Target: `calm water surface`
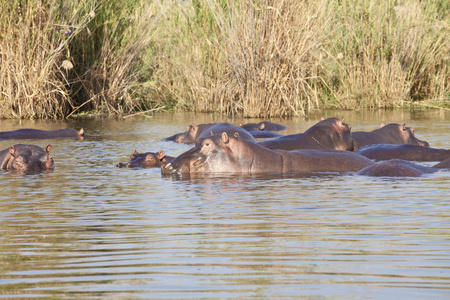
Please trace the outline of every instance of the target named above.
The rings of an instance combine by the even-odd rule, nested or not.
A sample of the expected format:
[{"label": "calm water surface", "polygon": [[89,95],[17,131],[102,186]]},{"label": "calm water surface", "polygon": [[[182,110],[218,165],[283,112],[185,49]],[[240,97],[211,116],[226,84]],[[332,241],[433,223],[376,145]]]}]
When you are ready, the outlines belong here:
[{"label": "calm water surface", "polygon": [[[347,174],[288,175],[280,176],[229,176],[186,178],[163,178],[158,169],[119,169],[113,165],[125,161],[136,148],[139,152],[163,150],[169,155],[179,155],[191,146],[159,141],[164,137],[183,131],[188,124],[227,121],[237,123],[250,120],[230,119],[215,115],[174,114],[124,120],[102,119],[59,121],[24,121],[0,120],[0,131],[30,127],[39,129],[84,128],[87,136],[81,141],[72,139],[19,141],[43,146],[51,142],[56,168],[53,173],[20,176],[6,172],[0,173],[0,297],[7,298],[53,297],[58,298],[216,298],[265,299],[282,298],[341,299],[450,299],[450,172],[441,172],[419,178],[371,178]],[[417,137],[437,147],[450,149],[450,113],[443,111],[379,111],[375,112],[325,112],[325,117],[343,117],[356,130],[374,130],[382,121],[404,123],[415,128]],[[318,121],[320,115],[312,115],[310,119],[272,120],[290,126],[284,133],[302,132]],[[0,150],[19,142],[15,141],[0,141]]]}]

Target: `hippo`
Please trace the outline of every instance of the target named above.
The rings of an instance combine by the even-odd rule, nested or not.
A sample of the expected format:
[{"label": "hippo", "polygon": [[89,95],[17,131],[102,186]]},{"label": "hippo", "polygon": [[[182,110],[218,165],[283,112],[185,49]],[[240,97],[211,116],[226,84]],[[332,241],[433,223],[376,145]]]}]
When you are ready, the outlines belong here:
[{"label": "hippo", "polygon": [[178,133],[171,136],[163,139],[162,141],[173,141],[177,143],[182,143],[182,139],[184,138],[185,132],[181,132],[183,133]]},{"label": "hippo", "polygon": [[270,149],[276,149],[291,150],[302,149],[341,150],[354,151],[354,142],[351,133],[351,128],[348,124],[344,123],[344,119],[330,118],[326,119],[322,118],[322,120],[308,129],[304,133],[292,134],[270,140],[259,142],[260,145]]},{"label": "hippo", "polygon": [[263,121],[259,123],[255,123],[239,124],[241,125],[239,126],[248,131],[278,131],[287,129],[287,127],[283,125],[267,121]]},{"label": "hippo", "polygon": [[396,159],[400,159],[410,161],[442,161],[450,158],[450,150],[429,147],[425,147],[420,145],[406,144],[399,145],[387,144],[373,144],[357,149],[358,153],[370,159],[373,159],[377,161],[383,160]]},{"label": "hippo", "polygon": [[225,132],[221,132],[198,140],[195,147],[180,155],[170,162],[162,164],[161,171],[163,175],[180,174],[217,173],[230,173],[251,174],[262,173],[337,172],[358,171],[374,163],[360,154],[354,152],[330,150],[312,150],[308,149],[287,151],[283,150],[272,150],[243,138],[237,133],[230,136]]},{"label": "hippo", "polygon": [[62,129],[49,131],[36,129],[24,128],[26,129],[20,129],[12,131],[0,132],[0,140],[15,139],[43,139],[66,138],[84,138],[84,129],[82,128],[78,131],[74,129]]},{"label": "hippo", "polygon": [[124,168],[159,168],[163,162],[168,162],[174,159],[174,157],[168,156],[165,155],[164,151],[160,150],[159,152],[154,152],[138,153],[135,149],[135,152],[131,154],[128,163],[118,163],[115,167]]},{"label": "hippo", "polygon": [[437,172],[441,168],[450,168],[450,159],[447,160],[432,167],[422,166],[405,160],[399,159],[392,159],[387,161],[382,162],[371,165],[357,172],[357,175],[371,176],[380,177],[419,177],[425,174],[429,174]]},{"label": "hippo", "polygon": [[51,150],[51,145],[47,145],[44,149],[36,145],[22,144],[17,144],[5,149],[0,152],[0,170],[6,170],[24,172],[32,171],[33,172],[49,170],[54,170],[54,162],[52,157],[49,153]]},{"label": "hippo", "polygon": [[422,141],[416,138],[414,134],[414,128],[408,127],[404,124],[393,123],[386,125],[383,123],[381,123],[381,128],[368,132],[357,131],[352,133],[356,148],[360,148],[366,146],[374,144],[410,144],[423,146],[428,147],[429,145],[426,141]]},{"label": "hippo", "polygon": [[228,134],[232,134],[237,131],[241,137],[249,140],[256,143],[256,141],[252,135],[245,130],[240,127],[231,124],[229,123],[223,122],[221,123],[214,123],[195,125],[195,124],[188,126],[188,130],[185,132],[183,137],[179,139],[182,143],[189,144],[195,144],[198,139],[207,137],[213,134],[220,132],[227,132]]},{"label": "hippo", "polygon": [[450,169],[450,158],[448,159],[447,159],[433,166],[435,168],[446,169]]},{"label": "hippo", "polygon": [[247,131],[256,139],[263,139],[272,138],[276,138],[284,136],[285,135],[275,132],[271,131],[253,130],[249,130],[251,131]]}]

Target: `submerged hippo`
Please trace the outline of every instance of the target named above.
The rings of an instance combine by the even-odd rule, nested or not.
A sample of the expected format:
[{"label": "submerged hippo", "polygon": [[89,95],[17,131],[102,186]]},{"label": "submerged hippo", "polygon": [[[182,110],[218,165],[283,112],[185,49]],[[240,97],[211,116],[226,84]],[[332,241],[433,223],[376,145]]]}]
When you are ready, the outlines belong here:
[{"label": "submerged hippo", "polygon": [[54,170],[54,162],[52,157],[49,153],[51,149],[51,145],[47,145],[44,149],[40,147],[35,145],[23,144],[17,144],[5,149],[0,152],[0,169],[3,170],[19,171],[24,172],[31,171],[35,171]]},{"label": "submerged hippo", "polygon": [[28,128],[24,129],[20,129],[12,131],[0,132],[0,140],[13,139],[43,139],[66,138],[84,138],[84,129],[82,128],[78,131],[74,129],[62,129],[49,131],[36,129],[31,129]]},{"label": "submerged hippo", "polygon": [[263,121],[259,123],[251,123],[243,124],[245,125],[239,124],[241,125],[239,126],[248,131],[278,131],[287,129],[287,127],[283,125],[275,123],[268,121]]},{"label": "submerged hippo", "polygon": [[401,145],[383,144],[375,144],[371,145],[365,146],[357,150],[358,153],[368,158],[373,159],[378,161],[383,160],[396,159],[400,159],[410,161],[442,161],[450,158],[450,150],[436,148],[426,147],[418,145],[406,144]]},{"label": "submerged hippo", "polygon": [[368,132],[357,131],[352,133],[353,138],[355,141],[356,147],[358,148],[374,144],[410,144],[424,146],[428,147],[429,145],[426,141],[422,141],[416,138],[414,134],[414,128],[406,127],[406,124],[400,125],[402,124],[393,123],[386,125],[382,122],[381,128]]},{"label": "submerged hippo", "polygon": [[371,165],[357,172],[357,175],[371,176],[380,177],[419,177],[425,174],[429,174],[437,172],[441,168],[450,168],[450,159],[448,159],[444,162],[436,165],[432,167],[423,166],[407,161],[399,159],[393,159],[386,161],[382,162]]},{"label": "submerged hippo", "polygon": [[260,142],[260,145],[270,149],[282,149],[286,150],[305,149],[314,149],[343,150],[354,151],[354,144],[351,132],[350,133],[351,127],[342,119],[333,118],[323,119],[303,133],[287,135],[271,140]]},{"label": "submerged hippo", "polygon": [[171,174],[222,173],[243,173],[247,174],[264,173],[309,172],[336,172],[357,171],[374,163],[366,158],[354,152],[327,150],[298,150],[290,151],[269,149],[243,138],[237,133],[230,136],[225,132],[208,137],[200,139],[197,143],[195,147],[177,157],[169,163],[163,163],[161,170],[163,175]]},{"label": "submerged hippo", "polygon": [[154,152],[138,153],[135,149],[135,152],[131,154],[128,163],[118,163],[115,167],[124,168],[159,168],[163,162],[168,162],[174,159],[174,157],[168,156],[165,155],[164,151],[160,150],[159,152]]},{"label": "submerged hippo", "polygon": [[194,124],[188,126],[188,130],[185,132],[183,136],[179,138],[177,142],[188,144],[195,144],[197,140],[201,138],[205,138],[211,135],[221,132],[227,132],[228,134],[232,134],[237,131],[241,137],[249,140],[256,143],[254,137],[247,131],[242,128],[226,122],[221,123],[213,123],[196,125]]}]

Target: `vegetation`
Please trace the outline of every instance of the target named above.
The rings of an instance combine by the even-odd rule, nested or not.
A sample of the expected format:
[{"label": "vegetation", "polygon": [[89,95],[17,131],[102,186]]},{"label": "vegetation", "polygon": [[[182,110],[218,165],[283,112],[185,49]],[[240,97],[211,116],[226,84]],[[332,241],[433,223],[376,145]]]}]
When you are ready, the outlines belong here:
[{"label": "vegetation", "polygon": [[301,115],[312,109],[336,108],[342,109],[387,108],[415,105],[450,108],[450,3],[446,1],[389,0],[382,3],[375,0],[342,1],[338,0],[298,1],[248,0],[192,1],[96,0],[13,0],[0,3],[0,118],[55,118],[88,111],[117,114],[148,110],[164,106],[171,109],[236,114],[251,117],[267,117]]}]

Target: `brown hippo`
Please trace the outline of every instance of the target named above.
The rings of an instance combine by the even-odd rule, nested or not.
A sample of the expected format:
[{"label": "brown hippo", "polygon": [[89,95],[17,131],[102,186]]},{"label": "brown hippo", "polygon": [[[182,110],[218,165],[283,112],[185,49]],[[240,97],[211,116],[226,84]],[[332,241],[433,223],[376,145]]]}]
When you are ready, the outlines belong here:
[{"label": "brown hippo", "polygon": [[51,145],[47,145],[44,149],[40,147],[35,145],[23,144],[17,144],[5,149],[0,152],[0,169],[3,170],[19,171],[24,172],[31,171],[35,171],[54,170],[54,162],[52,157],[49,153],[51,149]]},{"label": "brown hippo", "polygon": [[182,139],[184,138],[185,132],[181,132],[183,133],[178,133],[169,137],[163,139],[162,141],[173,141],[178,143],[182,143]]},{"label": "brown hippo", "polygon": [[439,163],[432,167],[436,168],[445,169],[450,169],[450,158],[448,159],[447,159]]},{"label": "brown hippo", "polygon": [[220,173],[242,173],[246,174],[265,173],[310,172],[336,172],[357,171],[374,163],[366,158],[358,154],[353,152],[329,150],[298,150],[290,151],[269,149],[243,138],[237,133],[230,136],[225,132],[208,137],[200,139],[197,143],[195,147],[182,154],[169,163],[164,163],[161,167],[163,175],[173,174]]},{"label": "brown hippo", "polygon": [[197,140],[201,138],[205,138],[213,134],[224,132],[227,132],[228,134],[232,134],[237,131],[241,137],[249,140],[256,143],[256,142],[253,136],[245,130],[240,127],[233,125],[229,123],[221,122],[223,123],[214,123],[195,125],[195,124],[188,126],[188,130],[185,132],[183,137],[179,138],[180,142],[187,144],[195,144]]},{"label": "brown hippo", "polygon": [[288,135],[259,143],[260,145],[270,149],[282,149],[287,150],[306,149],[339,150],[346,150],[350,151],[354,150],[354,144],[350,130],[352,129],[348,124],[344,123],[343,119],[332,118],[324,119],[322,117],[322,120],[308,129],[308,130],[302,133]]},{"label": "brown hippo", "polygon": [[382,122],[381,128],[368,132],[357,131],[352,133],[356,148],[364,147],[365,146],[375,144],[410,144],[424,146],[428,147],[429,145],[426,141],[422,141],[416,138],[414,134],[414,128],[406,127],[406,124],[400,125],[402,124],[393,123],[386,125]]},{"label": "brown hippo", "polygon": [[401,145],[385,144],[375,144],[371,145],[365,146],[357,150],[358,153],[370,159],[373,159],[378,161],[383,160],[396,159],[400,159],[410,161],[442,161],[450,158],[450,150],[427,147],[422,146],[418,145],[406,144]]},{"label": "brown hippo", "polygon": [[393,159],[386,161],[382,162],[371,165],[357,172],[358,175],[370,176],[381,177],[419,177],[425,174],[429,174],[437,172],[441,168],[450,168],[450,160],[448,159],[444,162],[431,167],[422,166],[411,162],[399,159]]},{"label": "brown hippo", "polygon": [[248,131],[278,131],[287,129],[287,127],[283,125],[267,121],[262,121],[262,122],[255,124],[257,123],[251,123],[243,124],[245,125],[239,124],[241,125],[239,126]]},{"label": "brown hippo", "polygon": [[50,131],[35,129],[31,129],[28,128],[24,129],[20,129],[12,131],[0,132],[0,140],[13,139],[43,139],[66,138],[84,138],[84,129],[82,128],[78,131],[74,129],[62,129]]},{"label": "brown hippo", "polygon": [[154,152],[138,153],[135,149],[135,152],[130,155],[130,160],[126,163],[118,163],[115,167],[124,168],[159,168],[163,162],[169,162],[175,158],[173,157],[165,155],[164,151],[160,150],[159,152]]}]

